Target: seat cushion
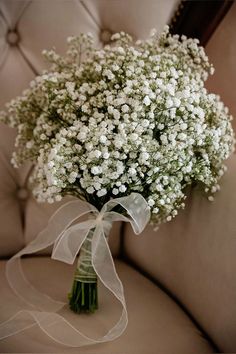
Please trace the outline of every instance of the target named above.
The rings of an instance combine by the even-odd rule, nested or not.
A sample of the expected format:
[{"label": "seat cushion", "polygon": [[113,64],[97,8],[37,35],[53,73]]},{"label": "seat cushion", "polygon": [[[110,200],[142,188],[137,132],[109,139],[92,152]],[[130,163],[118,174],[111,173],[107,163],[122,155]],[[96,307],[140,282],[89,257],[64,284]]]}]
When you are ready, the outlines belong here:
[{"label": "seat cushion", "polygon": [[[0,352],[9,353],[52,353],[115,354],[146,354],[169,353],[173,354],[208,353],[214,351],[203,335],[195,326],[190,319],[174,301],[153,283],[124,262],[116,260],[116,267],[124,285],[129,317],[129,323],[126,332],[119,338],[113,342],[82,348],[66,348],[53,342],[37,327],[18,334],[13,337],[5,339],[0,342]],[[47,257],[35,257],[23,259],[23,267],[28,278],[39,289],[58,299],[66,301],[67,292],[70,288],[73,275],[73,267],[54,261]],[[84,331],[88,334],[96,336],[104,334],[111,325],[118,319],[120,312],[119,304],[114,299],[103,287],[99,288],[100,306],[99,310],[93,315],[78,315],[78,321],[83,320]],[[0,323],[20,308],[21,302],[10,289],[5,278],[4,270],[6,261],[0,261],[0,282],[1,286],[0,301]]]}]

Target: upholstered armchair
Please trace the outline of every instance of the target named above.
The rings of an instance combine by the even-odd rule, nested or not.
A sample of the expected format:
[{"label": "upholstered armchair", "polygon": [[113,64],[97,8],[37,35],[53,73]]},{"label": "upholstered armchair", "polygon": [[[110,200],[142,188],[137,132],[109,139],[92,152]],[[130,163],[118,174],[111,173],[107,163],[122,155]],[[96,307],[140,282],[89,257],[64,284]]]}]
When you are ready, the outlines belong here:
[{"label": "upholstered armchair", "polygon": [[[129,226],[118,223],[114,225],[109,242],[114,257],[117,270],[124,286],[129,318],[129,322],[126,332],[118,339],[109,343],[80,348],[67,348],[52,341],[36,326],[0,341],[0,353],[29,353],[138,354],[177,353],[186,354],[193,353],[236,352],[236,263],[235,259],[236,243],[235,185],[236,175],[236,159],[234,155],[227,163],[228,171],[222,179],[222,188],[212,204],[196,190],[191,190],[186,202],[187,206],[174,221],[161,226],[157,232],[150,225],[140,236],[135,236]],[[46,65],[41,54],[42,49],[54,46],[60,52],[65,51],[66,37],[83,32],[92,32],[99,47],[109,42],[112,33],[123,30],[138,38],[144,38],[153,27],[159,30],[170,21],[178,4],[177,0],[49,0],[0,0],[0,102],[1,106],[26,88],[32,78],[42,70]],[[8,259],[30,241],[45,227],[50,216],[59,207],[60,203],[52,205],[37,203],[33,198],[28,187],[28,180],[32,165],[26,165],[14,170],[10,162],[14,145],[15,131],[2,124],[0,128],[0,312],[0,322],[7,320],[9,316],[21,308],[19,300],[9,287],[5,275],[5,265]],[[57,299],[64,299],[72,281],[74,268],[60,262],[51,260],[49,249],[34,256],[24,258],[22,262],[25,273],[33,284]],[[87,317],[84,332],[94,336],[103,334],[117,319],[120,309],[114,298],[101,287],[99,291],[101,298],[101,305],[97,313]],[[213,81],[210,89],[214,89]]]}]

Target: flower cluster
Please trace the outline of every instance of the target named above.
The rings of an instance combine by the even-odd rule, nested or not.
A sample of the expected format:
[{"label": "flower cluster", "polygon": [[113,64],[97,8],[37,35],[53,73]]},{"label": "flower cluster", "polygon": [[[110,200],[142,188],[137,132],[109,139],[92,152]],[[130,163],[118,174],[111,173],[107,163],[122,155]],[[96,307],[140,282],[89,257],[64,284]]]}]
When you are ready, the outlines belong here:
[{"label": "flower cluster", "polygon": [[151,207],[153,222],[168,221],[177,214],[179,208],[184,206],[186,185],[197,184],[207,192],[210,200],[219,187],[218,181],[225,169],[223,162],[233,151],[235,139],[228,110],[217,95],[208,93],[204,86],[204,82],[213,70],[203,49],[198,45],[198,41],[177,35],[171,36],[166,28],[160,36],[153,32],[149,39],[133,43],[130,36],[122,32],[112,35],[112,43],[99,50],[94,48],[91,35],[84,35],[68,38],[68,50],[64,58],[53,51],[45,51],[45,55],[51,63],[51,68],[35,79],[21,97],[11,101],[2,117],[5,122],[18,129],[16,144],[17,149],[12,159],[16,167],[26,160],[34,161],[35,166],[31,179],[34,194],[38,200],[51,202],[60,200],[64,195],[70,194],[86,200],[99,208],[111,198],[120,197],[136,192],[141,193]]}]

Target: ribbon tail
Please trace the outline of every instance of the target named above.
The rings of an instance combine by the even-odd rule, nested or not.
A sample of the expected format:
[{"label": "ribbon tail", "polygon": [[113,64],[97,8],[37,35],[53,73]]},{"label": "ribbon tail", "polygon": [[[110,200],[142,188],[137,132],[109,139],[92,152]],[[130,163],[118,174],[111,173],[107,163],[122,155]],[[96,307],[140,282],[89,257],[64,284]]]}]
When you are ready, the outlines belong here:
[{"label": "ribbon tail", "polygon": [[102,227],[98,225],[93,235],[92,244],[92,263],[97,275],[106,288],[111,291],[121,304],[122,306],[122,313],[120,318],[116,324],[109,331],[102,339],[101,342],[107,341],[111,341],[119,337],[125,330],[127,326],[128,322],[128,317],[125,299],[123,286],[116,271],[112,255],[106,238]]},{"label": "ribbon tail", "polygon": [[32,316],[25,316],[22,314],[26,311],[24,310],[18,312],[6,321],[0,324],[0,339],[4,339],[21,332],[32,327],[36,325],[36,324],[33,320]]},{"label": "ribbon tail", "polygon": [[99,341],[91,339],[79,331],[68,321],[62,316],[59,314],[54,312],[38,311],[22,310],[18,312],[8,320],[0,324],[0,339],[4,339],[16,334],[24,331],[38,325],[43,332],[50,338],[54,341],[60,344],[70,347],[79,347],[99,343]]}]

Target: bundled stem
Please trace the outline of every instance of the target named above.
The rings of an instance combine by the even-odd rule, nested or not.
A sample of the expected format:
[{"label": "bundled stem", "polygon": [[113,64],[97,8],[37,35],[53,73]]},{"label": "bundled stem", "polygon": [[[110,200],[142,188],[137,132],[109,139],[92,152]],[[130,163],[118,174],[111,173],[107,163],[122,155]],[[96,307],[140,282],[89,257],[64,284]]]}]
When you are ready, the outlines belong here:
[{"label": "bundled stem", "polygon": [[85,312],[88,313],[93,313],[98,307],[97,276],[92,265],[91,250],[91,243],[93,235],[94,230],[90,230],[88,235],[81,248],[77,266],[71,291],[72,292],[68,295],[69,299],[69,305],[72,310],[77,313]]}]

